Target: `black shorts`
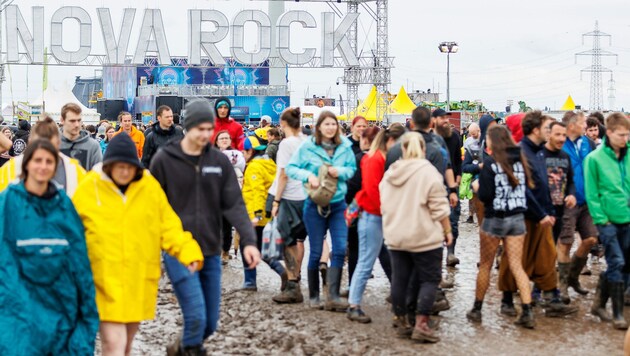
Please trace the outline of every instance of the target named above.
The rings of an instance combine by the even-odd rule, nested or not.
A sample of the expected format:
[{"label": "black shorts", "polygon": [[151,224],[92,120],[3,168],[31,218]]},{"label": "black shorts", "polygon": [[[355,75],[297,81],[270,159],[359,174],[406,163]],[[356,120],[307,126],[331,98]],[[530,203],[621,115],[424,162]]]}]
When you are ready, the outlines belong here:
[{"label": "black shorts", "polygon": [[303,220],[303,215],[304,201],[297,201],[281,199],[278,210],[277,221],[277,227],[280,234],[283,238],[284,244],[286,246],[294,246],[299,241],[301,242],[305,240],[307,236],[307,232]]}]

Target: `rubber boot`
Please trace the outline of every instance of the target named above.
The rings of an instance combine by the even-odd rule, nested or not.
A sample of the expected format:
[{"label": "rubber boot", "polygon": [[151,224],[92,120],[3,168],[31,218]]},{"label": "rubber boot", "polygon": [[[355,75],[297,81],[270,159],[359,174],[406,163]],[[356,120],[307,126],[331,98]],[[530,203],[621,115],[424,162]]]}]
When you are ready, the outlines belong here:
[{"label": "rubber boot", "polygon": [[522,304],[522,311],[519,317],[515,322],[516,325],[520,326],[525,328],[532,329],[536,326],[535,325],[534,315],[530,304]]},{"label": "rubber boot", "polygon": [[603,272],[599,276],[598,284],[596,289],[592,307],[591,308],[591,313],[595,316],[599,317],[601,321],[609,322],[612,321],[612,317],[610,313],[606,310],[606,305],[609,298],[607,282],[606,278]]},{"label": "rubber boot", "polygon": [[275,303],[286,304],[303,303],[303,296],[299,284],[295,281],[288,281],[284,290],[278,295],[271,298]]},{"label": "rubber boot", "polygon": [[435,334],[434,330],[429,327],[429,316],[425,315],[418,315],[416,319],[416,324],[411,335],[411,339],[419,342],[426,343],[436,343],[440,341],[440,338]]},{"label": "rubber boot", "polygon": [[587,262],[588,258],[586,257],[578,257],[574,255],[571,261],[567,282],[569,287],[573,288],[578,294],[583,295],[588,295],[588,290],[582,288],[581,283],[580,285],[579,277],[583,269]]},{"label": "rubber boot", "polygon": [[550,300],[547,306],[544,308],[546,317],[561,317],[575,313],[578,311],[578,308],[573,306],[563,304],[559,297],[559,292],[554,290],[550,291],[544,291],[543,294],[544,298]]},{"label": "rubber boot", "polygon": [[612,300],[613,310],[613,328],[620,330],[624,330],[628,329],[628,324],[624,317],[623,313],[624,305],[624,292],[625,290],[623,282],[610,282],[609,280],[608,285],[609,295]]},{"label": "rubber boot", "polygon": [[323,306],[320,300],[319,269],[308,269],[307,273],[309,292],[309,307],[313,309],[322,310]]},{"label": "rubber boot", "polygon": [[560,297],[561,301],[565,304],[570,304],[570,298],[568,290],[569,284],[568,286],[569,271],[571,267],[571,263],[564,263],[558,262],[558,273],[559,279],[558,284],[558,288],[560,292]]},{"label": "rubber boot", "polygon": [[340,298],[339,293],[340,285],[341,281],[342,269],[337,267],[330,267],[328,270],[328,279],[327,283],[328,289],[328,293],[327,300],[325,304],[324,309],[328,311],[346,312],[349,306],[347,302],[345,302]]}]

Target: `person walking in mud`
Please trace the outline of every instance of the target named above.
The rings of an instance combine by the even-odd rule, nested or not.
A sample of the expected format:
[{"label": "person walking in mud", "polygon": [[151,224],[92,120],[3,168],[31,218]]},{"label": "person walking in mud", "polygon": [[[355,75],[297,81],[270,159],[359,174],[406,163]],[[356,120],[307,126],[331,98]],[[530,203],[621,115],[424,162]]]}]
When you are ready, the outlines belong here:
[{"label": "person walking in mud", "polygon": [[345,195],[347,188],[346,182],[355,174],[356,164],[351,142],[340,134],[339,125],[336,115],[326,110],[320,114],[315,127],[315,134],[301,145],[290,161],[286,169],[287,174],[290,178],[303,182],[316,192],[321,183],[318,175],[322,165],[328,166],[327,174],[337,181],[335,191],[330,200],[328,206],[318,206],[310,196],[306,199],[304,210],[304,221],[310,240],[310,252],[308,266],[309,297],[311,306],[319,308],[319,284],[318,267],[322,253],[323,241],[328,229],[330,232],[333,250],[331,264],[327,277],[328,296],[324,309],[331,311],[346,312],[348,304],[342,301],[339,295],[339,291],[347,243],[347,236],[348,230],[345,222],[344,213],[346,208]]},{"label": "person walking in mud", "polygon": [[585,159],[585,183],[586,201],[594,222],[599,232],[599,237],[604,247],[607,265],[607,269],[599,278],[598,292],[595,298],[592,312],[603,320],[607,320],[606,305],[609,297],[612,301],[612,320],[614,329],[628,329],[628,324],[624,317],[624,283],[629,280],[627,255],[630,256],[630,156],[628,151],[630,135],[630,119],[622,113],[613,113],[606,119],[606,135],[601,146]]},{"label": "person walking in mud", "polygon": [[191,232],[201,247],[204,258],[204,267],[197,273],[192,274],[176,260],[164,255],[165,266],[181,308],[184,320],[183,335],[167,348],[168,355],[175,355],[185,350],[190,355],[206,355],[202,345],[204,340],[216,331],[219,318],[221,295],[221,253],[222,249],[221,232],[221,223],[223,215],[236,229],[241,237],[240,242],[243,247],[243,256],[250,268],[256,267],[260,260],[260,253],[256,247],[256,236],[244,203],[234,169],[226,156],[209,144],[214,128],[214,111],[209,101],[202,99],[187,102],[184,123],[186,133],[183,139],[170,142],[156,154],[151,163],[150,171],[160,183],[172,207],[182,220],[184,229]]}]

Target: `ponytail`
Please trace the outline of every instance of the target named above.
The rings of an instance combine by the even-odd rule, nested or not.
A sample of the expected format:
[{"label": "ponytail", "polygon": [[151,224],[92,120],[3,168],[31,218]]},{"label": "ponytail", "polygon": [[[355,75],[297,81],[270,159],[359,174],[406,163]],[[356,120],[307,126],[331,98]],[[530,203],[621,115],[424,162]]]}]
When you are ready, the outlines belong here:
[{"label": "ponytail", "polygon": [[402,136],[402,141],[403,159],[425,159],[426,144],[423,138],[420,133],[414,132],[409,132]]}]

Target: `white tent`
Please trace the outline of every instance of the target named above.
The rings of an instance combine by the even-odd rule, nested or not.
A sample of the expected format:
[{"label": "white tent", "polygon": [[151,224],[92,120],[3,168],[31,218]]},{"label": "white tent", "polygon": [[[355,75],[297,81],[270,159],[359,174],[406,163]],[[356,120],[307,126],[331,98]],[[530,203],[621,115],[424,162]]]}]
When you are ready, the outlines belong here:
[{"label": "white tent", "polygon": [[84,121],[91,122],[97,122],[100,116],[95,109],[88,108],[81,103],[72,92],[71,88],[67,82],[64,83],[58,86],[54,85],[50,85],[39,98],[31,103],[35,105],[44,105],[44,111],[52,116],[56,120],[59,118],[62,106],[68,103],[76,103],[82,110],[82,114]]}]

